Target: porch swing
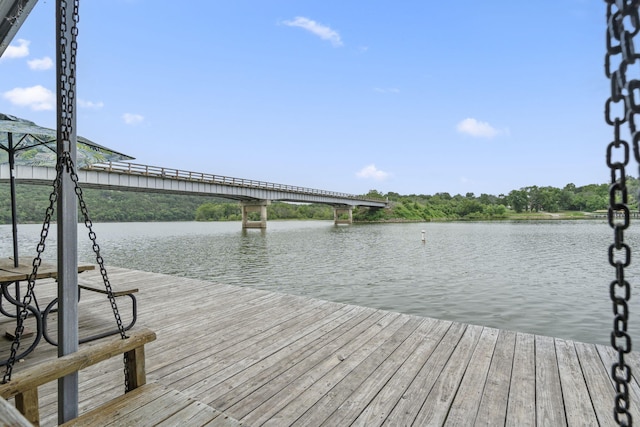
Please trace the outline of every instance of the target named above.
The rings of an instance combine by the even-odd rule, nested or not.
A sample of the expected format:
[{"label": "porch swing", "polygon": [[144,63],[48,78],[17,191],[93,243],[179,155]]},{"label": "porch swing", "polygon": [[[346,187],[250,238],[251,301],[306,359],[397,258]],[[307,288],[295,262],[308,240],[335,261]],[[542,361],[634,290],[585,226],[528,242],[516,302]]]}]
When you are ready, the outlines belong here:
[{"label": "porch swing", "polygon": [[[115,292],[111,286],[89,214],[78,179],[71,153],[72,122],[75,91],[76,43],[79,0],[74,0],[71,31],[67,30],[66,1],[62,0],[60,4],[60,42],[62,61],[60,67],[63,71],[60,77],[63,86],[61,99],[62,137],[57,143],[62,145],[56,163],[56,175],[46,211],[36,255],[32,263],[33,268],[28,280],[27,290],[23,298],[18,315],[14,338],[0,389],[0,406],[6,407],[6,400],[14,396],[16,407],[31,424],[39,425],[38,386],[61,378],[119,354],[123,354],[125,393],[145,385],[146,381],[144,366],[144,345],[156,339],[155,333],[147,329],[141,329],[127,337],[126,332],[135,322],[136,299],[131,295],[134,313],[132,322],[125,328],[117,306],[116,297],[124,294]],[[51,223],[54,207],[60,196],[65,173],[72,184],[89,237],[102,278],[104,290],[88,288],[106,294],[112,309],[120,339],[100,343],[60,357],[25,370],[17,379],[12,379],[12,374],[24,332],[24,323],[28,316],[33,296],[38,269],[42,263],[42,256]],[[80,340],[80,343],[104,337],[115,333],[111,331]],[[67,44],[67,32],[71,35],[70,45],[71,51],[67,62],[66,50]],[[57,302],[57,297],[49,305],[45,311],[45,323],[46,316]],[[10,412],[0,409],[0,422],[3,415],[11,416]],[[44,331],[43,335],[49,343],[57,345]],[[23,425],[17,420],[11,420],[18,425]]]},{"label": "porch swing", "polygon": [[[74,191],[77,197],[84,224],[89,231],[88,235],[92,243],[92,249],[101,274],[104,290],[98,289],[84,285],[79,285],[79,288],[92,289],[106,294],[113,312],[117,327],[117,331],[122,339],[127,339],[126,331],[132,327],[136,319],[136,301],[132,294],[133,314],[133,319],[125,328],[115,298],[126,294],[114,292],[110,282],[108,276],[93,227],[79,182],[69,150],[62,153],[57,159],[56,168],[56,177],[53,182],[53,189],[49,197],[49,205],[46,210],[45,218],[40,236],[40,241],[36,249],[37,254],[32,263],[33,269],[29,276],[27,290],[21,305],[21,310],[17,318],[17,325],[5,374],[2,382],[6,383],[11,380],[11,375],[24,332],[24,322],[28,317],[35,286],[38,269],[42,263],[41,258],[46,246],[46,239],[48,235],[55,204],[59,197],[63,175],[66,171],[74,185]],[[53,310],[59,298],[54,298],[47,306],[43,313],[43,319],[42,334],[46,341],[53,345],[57,345],[56,341],[47,335],[46,328],[46,317]],[[114,331],[108,331],[78,340],[80,344],[113,335]],[[138,290],[132,290],[124,292],[134,292]]]}]

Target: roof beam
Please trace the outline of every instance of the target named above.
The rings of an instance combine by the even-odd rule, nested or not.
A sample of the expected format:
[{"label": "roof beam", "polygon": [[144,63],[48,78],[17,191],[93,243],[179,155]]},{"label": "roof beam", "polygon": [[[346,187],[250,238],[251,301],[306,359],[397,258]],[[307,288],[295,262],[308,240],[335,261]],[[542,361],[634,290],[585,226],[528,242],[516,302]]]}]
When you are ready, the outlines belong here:
[{"label": "roof beam", "polygon": [[0,56],[2,56],[23,23],[37,2],[37,0],[0,0]]}]

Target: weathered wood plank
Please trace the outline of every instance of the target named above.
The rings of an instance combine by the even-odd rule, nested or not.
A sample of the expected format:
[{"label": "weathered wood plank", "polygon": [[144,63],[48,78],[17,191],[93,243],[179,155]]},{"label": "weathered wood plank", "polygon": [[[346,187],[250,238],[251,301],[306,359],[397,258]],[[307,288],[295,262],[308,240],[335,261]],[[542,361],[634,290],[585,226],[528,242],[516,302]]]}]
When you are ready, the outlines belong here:
[{"label": "weathered wood plank", "polygon": [[236,420],[229,417],[224,416],[220,416],[202,426],[204,427],[238,427],[243,425]]},{"label": "weathered wood plank", "polygon": [[[283,358],[283,352],[292,351],[300,346],[298,341],[313,335],[324,322],[332,317],[338,307],[333,305],[324,305],[322,310],[315,310],[303,313],[299,316],[282,323],[262,339],[258,335],[247,341],[242,347],[238,346],[239,350],[233,353],[233,357],[226,357],[218,352],[219,360],[211,361],[204,374],[208,376],[208,381],[199,381],[194,382],[190,379],[191,385],[184,387],[185,391],[196,396],[203,396],[211,400],[212,394],[210,390],[218,388],[220,384],[237,375],[248,375],[247,370],[256,364],[260,364],[275,354]],[[202,372],[198,372],[195,376],[200,376]]]},{"label": "weathered wood plank", "polygon": [[[335,368],[320,382],[315,383],[312,387],[308,388],[303,394],[311,395],[296,407],[291,405],[274,418],[274,422],[278,423],[278,416],[286,419],[292,419],[299,414],[301,415],[292,425],[319,425],[323,422],[361,385],[376,371],[382,371],[381,366],[386,360],[412,336],[423,320],[406,316],[408,320],[402,327],[367,355],[362,351],[362,360],[352,357],[346,360]],[[316,399],[314,404],[309,403]]]},{"label": "weathered wood plank", "polygon": [[[184,368],[176,370],[162,377],[164,382],[180,389],[188,389],[194,386],[196,391],[202,388],[196,384],[204,377],[211,380],[207,382],[215,384],[227,378],[223,376],[218,378],[219,371],[233,371],[233,367],[238,361],[256,355],[256,346],[269,347],[269,343],[275,342],[274,347],[279,348],[284,345],[276,341],[281,339],[286,340],[291,334],[295,334],[294,324],[299,322],[301,328],[317,315],[316,310],[306,311],[300,313],[278,316],[278,320],[271,324],[266,323],[265,328],[252,329],[248,326],[248,333],[253,335],[238,334],[232,339],[226,340],[223,347],[216,349],[205,349],[187,357],[189,365]],[[267,348],[268,353],[271,348]]]},{"label": "weathered wood plank", "polygon": [[[374,374],[345,401],[326,421],[328,425],[378,426],[383,423],[408,388],[412,379],[416,377],[427,360],[432,354],[451,326],[451,322],[430,320],[421,326],[415,336],[417,347],[407,347],[408,357],[406,357],[404,351],[398,357],[388,361],[388,374],[386,369],[381,369]],[[393,372],[393,368],[398,364],[402,365]]]},{"label": "weathered wood plank", "polygon": [[249,425],[276,422],[283,418],[278,414],[286,407],[292,408],[291,413],[298,413],[300,406],[304,407],[309,401],[314,401],[314,397],[304,392],[322,379],[338,365],[342,364],[345,360],[359,362],[406,323],[406,319],[395,313],[389,313],[362,334],[313,367],[307,366],[304,373],[266,401],[260,402],[248,415],[241,417],[236,417],[232,407],[227,411],[230,415]]},{"label": "weathered wood plank", "polygon": [[[220,313],[219,321],[205,321],[211,314],[202,314],[185,318],[186,325],[182,328],[170,331],[162,330],[157,333],[161,339],[160,345],[151,346],[148,350],[151,364],[148,370],[157,372],[162,376],[169,372],[173,372],[172,360],[178,358],[183,359],[187,357],[197,358],[197,354],[203,351],[208,352],[218,349],[224,349],[229,341],[238,340],[240,336],[248,334],[252,330],[270,325],[274,320],[262,317],[272,315],[275,320],[281,312],[278,308],[271,305],[268,301],[263,301],[264,305],[252,305],[244,309],[238,309],[240,318],[233,317],[232,313]],[[272,300],[272,304],[276,301]]]},{"label": "weathered wood plank", "polygon": [[506,425],[521,426],[531,426],[536,424],[536,376],[535,353],[535,336],[530,334],[517,333],[513,361],[511,383],[509,390]]},{"label": "weathered wood plank", "polygon": [[[397,316],[382,312],[376,312],[364,319],[358,324],[332,341],[327,342],[322,348],[301,360],[297,360],[279,375],[267,383],[263,384],[255,384],[252,388],[252,392],[224,410],[229,415],[241,421],[248,414],[254,411],[266,401],[272,402],[276,410],[276,402],[280,405],[277,409],[286,405],[294,396],[288,396],[284,389],[303,380],[307,383],[313,383],[314,379],[322,376],[317,372],[323,369],[321,364],[328,361],[334,364],[339,362],[339,358],[334,353],[340,350],[340,357],[344,357],[389,323]],[[219,407],[213,404],[214,409]]]},{"label": "weathered wood plank", "polygon": [[[383,425],[388,426],[401,426],[410,425],[413,423],[424,403],[426,398],[430,393],[444,368],[460,342],[468,326],[464,324],[455,322],[451,326],[437,347],[426,361],[418,373],[414,378],[407,378],[411,383],[389,415],[384,421]],[[363,420],[360,418],[353,424],[358,425],[362,425]]]},{"label": "weathered wood plank", "polygon": [[356,307],[345,314],[333,318],[328,318],[329,322],[302,340],[299,340],[277,353],[248,369],[224,382],[214,389],[209,389],[206,393],[206,403],[223,410],[237,403],[265,384],[270,383],[300,362],[312,356],[321,354],[328,349],[341,345],[341,339],[345,342],[360,331],[365,329],[368,321],[373,322],[378,319],[370,311],[360,307]]},{"label": "weathered wood plank", "polygon": [[609,372],[603,364],[594,344],[574,343],[577,355],[588,387],[590,398],[594,408],[598,423],[602,426],[613,426],[617,425],[612,417],[615,393],[609,377]]},{"label": "weathered wood plank", "polygon": [[[225,418],[221,413],[206,405],[201,402],[193,400],[189,405],[162,421],[156,424],[156,427],[174,427],[179,425],[186,426],[196,425],[201,426],[206,424],[218,418]],[[236,421],[234,425],[240,425]]]},{"label": "weathered wood plank", "polygon": [[131,390],[146,384],[145,354],[144,346],[140,346],[125,353],[126,368],[126,380],[128,384],[128,389]]},{"label": "weathered wood plank", "polygon": [[499,333],[497,329],[485,327],[482,331],[478,342],[474,349],[466,369],[459,387],[456,393],[446,418],[446,425],[457,426],[468,426],[476,417],[480,404]]},{"label": "weathered wood plank", "polygon": [[[128,426],[141,425],[150,426],[203,425],[240,426],[238,422],[225,416],[212,408],[190,398],[183,393],[163,387],[157,384],[150,384],[117,398],[105,405],[63,425],[80,426]],[[216,420],[216,424],[209,424]]]},{"label": "weathered wood plank", "polygon": [[36,388],[32,388],[16,395],[15,398],[15,406],[18,411],[23,414],[25,418],[35,425],[39,424],[40,416],[39,412],[38,389]]},{"label": "weathered wood plank", "polygon": [[170,417],[177,414],[195,401],[180,392],[173,390],[167,390],[167,393],[161,395],[152,401],[142,404],[132,404],[129,400],[126,413],[122,409],[115,414],[111,411],[107,410],[106,412],[111,412],[112,419],[102,426],[107,427],[134,426],[155,426]]},{"label": "weathered wood plank", "polygon": [[516,332],[501,330],[499,333],[490,367],[488,372],[487,379],[474,425],[487,427],[505,424],[507,413],[508,397],[511,384],[511,377],[516,338]]},{"label": "weathered wood plank", "polygon": [[463,377],[483,330],[481,326],[468,325],[463,335],[447,363],[435,382],[414,422],[417,425],[443,425],[445,421],[451,405],[458,390]]},{"label": "weathered wood plank", "polygon": [[573,343],[566,340],[555,338],[555,344],[565,411],[568,426],[581,426],[588,425],[597,419],[587,387],[587,385]]},{"label": "weathered wood plank", "polygon": [[553,338],[544,336],[535,336],[536,385],[536,422],[538,426],[566,426],[567,422],[563,406],[557,402],[563,402],[561,385],[555,346]]},{"label": "weathered wood plank", "polygon": [[83,414],[77,418],[62,425],[63,427],[78,426],[103,426],[110,422],[114,419],[114,414],[118,414],[119,416],[123,416],[127,414],[136,407],[140,407],[159,398],[170,391],[166,388],[154,383],[149,383],[115,399],[111,400],[107,406],[103,406],[97,410]]}]

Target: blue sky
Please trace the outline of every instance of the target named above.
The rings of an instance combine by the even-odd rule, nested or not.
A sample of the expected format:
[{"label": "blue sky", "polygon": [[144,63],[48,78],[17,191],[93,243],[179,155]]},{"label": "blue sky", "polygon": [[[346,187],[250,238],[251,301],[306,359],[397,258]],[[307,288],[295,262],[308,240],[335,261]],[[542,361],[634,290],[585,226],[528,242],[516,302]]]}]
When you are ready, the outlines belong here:
[{"label": "blue sky", "polygon": [[[78,134],[134,157],[136,163],[359,194],[372,189],[403,194],[468,193],[500,194],[531,185],[563,187],[572,181],[577,186],[608,181],[604,153],[612,134],[603,117],[603,107],[609,88],[603,69],[605,46],[605,1],[577,0],[404,1],[284,0],[239,1],[197,0],[185,3],[144,0],[89,0],[80,4],[78,71]],[[55,1],[40,0],[0,60],[0,111],[55,127]]]}]

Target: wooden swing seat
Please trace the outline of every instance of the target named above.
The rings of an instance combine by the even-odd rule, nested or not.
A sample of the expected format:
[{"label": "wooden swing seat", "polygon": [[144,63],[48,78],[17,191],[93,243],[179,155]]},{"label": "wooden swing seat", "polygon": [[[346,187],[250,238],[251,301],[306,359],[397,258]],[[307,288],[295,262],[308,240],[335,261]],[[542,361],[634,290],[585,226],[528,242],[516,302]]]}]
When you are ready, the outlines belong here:
[{"label": "wooden swing seat", "polygon": [[[0,385],[0,425],[23,426],[39,425],[38,387],[52,381],[118,355],[126,353],[128,357],[128,379],[131,391],[115,398],[99,407],[63,424],[64,426],[127,425],[145,426],[166,425],[202,425],[226,427],[241,426],[239,422],[204,404],[178,391],[170,389],[158,383],[146,383],[144,345],[156,339],[156,334],[148,329],[142,328],[131,333],[128,339],[124,340],[119,337],[112,337],[84,347],[77,352],[33,366],[15,373],[9,383]],[[15,407],[5,400],[15,397]]]}]

